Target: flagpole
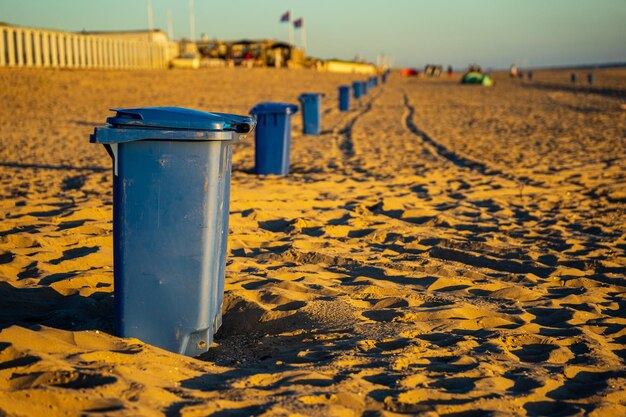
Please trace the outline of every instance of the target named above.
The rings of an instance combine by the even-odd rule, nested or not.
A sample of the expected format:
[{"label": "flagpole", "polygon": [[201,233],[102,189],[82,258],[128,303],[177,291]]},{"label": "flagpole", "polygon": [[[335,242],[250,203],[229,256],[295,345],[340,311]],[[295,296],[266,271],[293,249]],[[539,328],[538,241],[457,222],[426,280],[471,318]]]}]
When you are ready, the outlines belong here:
[{"label": "flagpole", "polygon": [[171,10],[168,10],[167,13],[167,19],[168,35],[170,39],[170,41],[173,41],[174,39],[174,35],[172,19],[172,14]]},{"label": "flagpole", "polygon": [[195,21],[194,8],[194,4],[193,0],[189,0],[189,6],[190,32],[190,41],[194,43],[195,35]]},{"label": "flagpole", "polygon": [[148,22],[150,38],[149,40],[152,41],[152,34],[154,27],[153,11],[152,4],[152,0],[147,0],[147,6]]},{"label": "flagpole", "polygon": [[294,41],[294,34],[291,19],[291,10],[289,10],[289,15],[290,17],[288,23],[287,21],[288,28],[289,44],[295,46]]}]

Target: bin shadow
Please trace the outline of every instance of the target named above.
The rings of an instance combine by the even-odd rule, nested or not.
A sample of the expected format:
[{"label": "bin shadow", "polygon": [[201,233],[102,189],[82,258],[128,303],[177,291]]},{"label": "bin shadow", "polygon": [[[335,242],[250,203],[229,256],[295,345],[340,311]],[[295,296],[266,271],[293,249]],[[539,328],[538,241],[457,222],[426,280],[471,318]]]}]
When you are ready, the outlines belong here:
[{"label": "bin shadow", "polygon": [[113,296],[111,292],[96,292],[87,297],[78,294],[70,295],[64,295],[49,287],[17,288],[6,282],[0,282],[0,330],[16,325],[28,328],[38,325],[42,325],[70,331],[91,330],[99,330],[110,334],[114,332]]},{"label": "bin shadow", "polygon": [[106,172],[110,171],[111,167],[90,166],[78,167],[80,166],[64,165],[38,164],[34,164],[11,162],[0,162],[0,167],[10,168],[27,169],[41,169],[45,170],[66,171],[85,171],[94,173],[101,172]]}]

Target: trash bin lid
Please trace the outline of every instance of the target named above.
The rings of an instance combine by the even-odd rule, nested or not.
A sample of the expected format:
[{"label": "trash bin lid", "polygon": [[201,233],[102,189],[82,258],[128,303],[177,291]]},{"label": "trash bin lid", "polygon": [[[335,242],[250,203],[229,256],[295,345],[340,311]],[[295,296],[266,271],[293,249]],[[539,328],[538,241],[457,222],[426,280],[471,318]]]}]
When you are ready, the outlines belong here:
[{"label": "trash bin lid", "polygon": [[256,105],[250,110],[250,114],[254,115],[263,114],[273,114],[277,113],[282,114],[295,114],[298,110],[298,106],[293,104],[286,103],[268,102],[264,102]]},{"label": "trash bin lid", "polygon": [[140,108],[129,108],[111,109],[117,112],[115,116],[107,118],[108,126],[98,127],[90,137],[91,143],[119,143],[150,139],[155,140],[237,140],[245,138],[246,134],[252,131],[256,123],[255,119],[251,117],[220,113],[206,112],[191,109],[174,107],[144,107]]},{"label": "trash bin lid", "polygon": [[326,95],[323,93],[303,93],[299,96],[299,100],[302,101],[312,99],[314,99],[318,97],[323,97]]},{"label": "trash bin lid", "polygon": [[107,118],[107,123],[117,127],[131,127],[200,130],[219,131],[228,130],[243,133],[248,133],[252,127],[248,117],[227,114],[207,112],[192,109],[175,107],[142,107],[140,108],[122,108],[110,109],[117,112],[115,116]]}]

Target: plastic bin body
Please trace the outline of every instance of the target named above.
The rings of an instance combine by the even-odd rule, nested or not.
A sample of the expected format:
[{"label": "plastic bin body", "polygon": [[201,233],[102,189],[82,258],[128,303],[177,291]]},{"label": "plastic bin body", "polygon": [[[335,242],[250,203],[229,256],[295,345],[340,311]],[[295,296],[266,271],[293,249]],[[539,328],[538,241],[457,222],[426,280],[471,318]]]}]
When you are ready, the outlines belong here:
[{"label": "plastic bin body", "polygon": [[350,87],[348,86],[340,86],[339,89],[339,110],[342,111],[349,111],[350,107]]},{"label": "plastic bin body", "polygon": [[[232,142],[240,137],[236,132],[212,132],[197,130],[166,130],[136,127],[129,129],[113,126],[96,129],[91,141],[105,143],[114,160],[113,191],[114,282],[115,288],[116,332],[120,337],[133,337],[167,350],[190,356],[196,356],[207,351],[221,322],[227,246],[232,150]],[[242,118],[251,128],[255,125],[252,118]],[[125,141],[125,131],[130,136],[141,139]]]},{"label": "plastic bin body", "polygon": [[361,82],[356,81],[358,82],[353,82],[353,97],[356,99],[360,99],[362,95],[362,86]]},{"label": "plastic bin body", "polygon": [[369,87],[367,82],[363,81],[361,83],[362,95],[367,95],[369,91]]},{"label": "plastic bin body", "polygon": [[257,117],[257,122],[255,133],[255,173],[261,175],[273,174],[274,175],[287,175],[289,171],[290,161],[291,127],[291,118],[292,114],[296,113],[298,108],[296,105],[283,103],[260,103],[249,112]]},{"label": "plastic bin body", "polygon": [[299,100],[301,104],[302,112],[303,133],[310,135],[317,135],[321,134],[321,100],[324,94],[318,93],[304,93],[300,95]]}]

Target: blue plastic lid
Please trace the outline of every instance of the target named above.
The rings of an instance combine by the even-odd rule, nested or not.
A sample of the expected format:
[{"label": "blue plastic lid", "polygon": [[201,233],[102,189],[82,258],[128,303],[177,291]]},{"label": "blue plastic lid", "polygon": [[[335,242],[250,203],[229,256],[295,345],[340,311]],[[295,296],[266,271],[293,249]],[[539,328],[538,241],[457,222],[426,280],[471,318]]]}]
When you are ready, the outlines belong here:
[{"label": "blue plastic lid", "polygon": [[299,97],[299,99],[300,101],[317,98],[318,97],[324,97],[325,94],[323,93],[302,93]]},{"label": "blue plastic lid", "polygon": [[268,102],[264,102],[256,105],[250,110],[250,115],[267,114],[295,114],[298,110],[298,106],[293,104],[286,103]]},{"label": "blue plastic lid", "polygon": [[248,117],[221,113],[212,113],[191,109],[175,107],[143,107],[139,108],[128,108],[110,109],[117,112],[115,116],[107,118],[107,122],[115,127],[153,128],[160,129],[177,129],[209,131],[233,131],[241,133],[248,133],[254,126],[254,121]]}]

